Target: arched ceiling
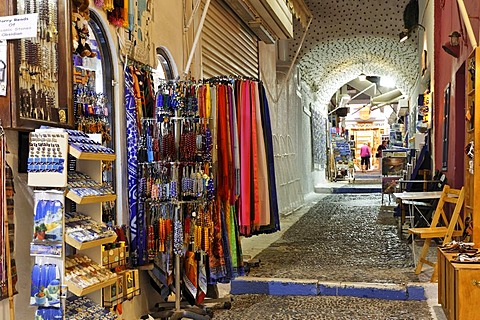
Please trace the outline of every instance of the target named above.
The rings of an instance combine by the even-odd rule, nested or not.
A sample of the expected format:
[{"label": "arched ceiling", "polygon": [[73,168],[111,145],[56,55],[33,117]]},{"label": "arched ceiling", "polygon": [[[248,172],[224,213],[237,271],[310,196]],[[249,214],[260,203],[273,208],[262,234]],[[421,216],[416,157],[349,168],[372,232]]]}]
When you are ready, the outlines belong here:
[{"label": "arched ceiling", "polygon": [[[395,79],[397,87],[404,93],[408,94],[413,87],[419,71],[417,43],[416,37],[400,44],[398,35],[403,29],[403,13],[407,0],[304,0],[314,17],[297,61],[304,81],[316,92],[321,104],[327,104],[334,93],[344,84],[354,79],[362,72],[368,75],[389,76]],[[290,57],[293,57],[300,43],[304,30],[297,21],[295,28],[295,38],[290,47]]]}]

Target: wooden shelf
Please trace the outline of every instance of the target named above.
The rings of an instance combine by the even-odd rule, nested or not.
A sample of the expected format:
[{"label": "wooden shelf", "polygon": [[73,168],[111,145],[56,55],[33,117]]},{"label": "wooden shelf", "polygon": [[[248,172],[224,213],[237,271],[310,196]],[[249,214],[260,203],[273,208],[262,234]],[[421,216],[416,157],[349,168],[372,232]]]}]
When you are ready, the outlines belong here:
[{"label": "wooden shelf", "polygon": [[83,204],[98,203],[112,201],[116,200],[116,194],[97,196],[89,196],[81,197],[69,190],[67,190],[67,192],[66,197],[71,200],[78,204]]},{"label": "wooden shelf", "polygon": [[68,291],[76,295],[77,296],[83,296],[91,293],[113,284],[117,281],[117,277],[108,280],[85,288],[82,288],[69,281],[66,281],[67,287],[68,287]]},{"label": "wooden shelf", "polygon": [[99,239],[91,241],[84,242],[80,242],[66,234],[65,238],[65,242],[78,250],[84,250],[102,245],[103,244],[112,243],[116,240],[117,236],[118,235],[113,235],[109,237]]},{"label": "wooden shelf", "polygon": [[82,152],[77,149],[70,146],[69,147],[69,154],[78,159],[83,160],[98,160],[111,161],[115,160],[116,156],[115,154],[95,153]]}]

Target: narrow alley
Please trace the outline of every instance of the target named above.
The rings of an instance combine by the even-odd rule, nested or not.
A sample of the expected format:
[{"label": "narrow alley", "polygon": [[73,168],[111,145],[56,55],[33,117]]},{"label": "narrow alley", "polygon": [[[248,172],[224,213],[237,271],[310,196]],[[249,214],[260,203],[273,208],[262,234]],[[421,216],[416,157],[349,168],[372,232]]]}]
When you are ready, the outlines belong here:
[{"label": "narrow alley", "polygon": [[[309,205],[283,219],[285,229],[280,234],[264,235],[244,240],[244,254],[259,261],[259,265],[251,268],[247,278],[260,281],[285,280],[284,289],[288,290],[289,281],[317,281],[322,284],[362,284],[387,290],[379,295],[380,299],[370,298],[361,298],[362,294],[360,290],[357,296],[336,296],[320,295],[315,296],[287,295],[242,294],[233,296],[232,310],[214,308],[214,319],[357,319],[413,319],[417,320],[445,319],[436,301],[436,293],[424,300],[395,300],[388,292],[390,285],[417,284],[426,288],[433,288],[428,282],[433,269],[428,268],[418,276],[414,274],[414,265],[411,242],[398,234],[397,223],[391,211],[383,210],[381,193],[356,193],[361,191],[374,189],[378,184],[355,185],[338,183],[329,185],[350,193],[328,194],[311,195]],[[416,247],[417,253],[421,244],[417,239]],[[236,291],[249,290],[240,286]],[[433,248],[430,254],[436,254]]]}]

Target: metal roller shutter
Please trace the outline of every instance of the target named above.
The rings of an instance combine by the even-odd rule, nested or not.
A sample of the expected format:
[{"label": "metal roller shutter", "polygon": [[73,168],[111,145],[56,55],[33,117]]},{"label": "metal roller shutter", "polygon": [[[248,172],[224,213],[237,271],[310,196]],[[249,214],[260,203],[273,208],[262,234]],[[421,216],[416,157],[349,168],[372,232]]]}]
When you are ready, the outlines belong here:
[{"label": "metal roller shutter", "polygon": [[204,78],[208,78],[221,75],[231,75],[244,76],[258,78],[259,69],[258,56],[258,41],[255,35],[250,32],[248,28],[226,5],[221,3],[221,0],[212,0],[208,10],[202,33],[202,73]]}]

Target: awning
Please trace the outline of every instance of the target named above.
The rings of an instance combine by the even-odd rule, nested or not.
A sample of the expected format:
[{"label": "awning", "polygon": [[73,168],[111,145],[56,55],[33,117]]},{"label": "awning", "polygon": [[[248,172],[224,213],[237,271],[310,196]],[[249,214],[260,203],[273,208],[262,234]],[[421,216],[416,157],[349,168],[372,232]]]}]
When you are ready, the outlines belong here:
[{"label": "awning", "polygon": [[301,23],[303,28],[306,28],[308,22],[312,16],[312,14],[307,6],[303,0],[286,0],[290,10],[300,22]]}]

